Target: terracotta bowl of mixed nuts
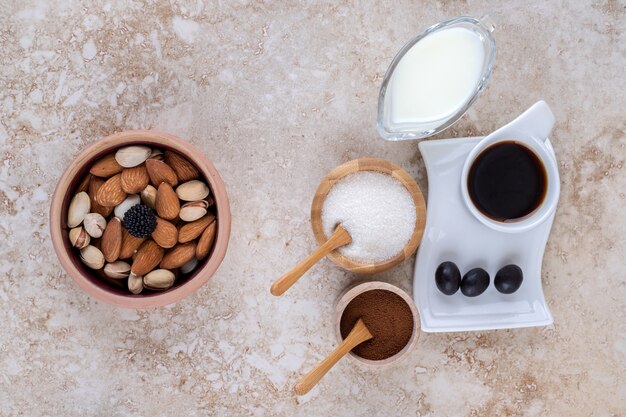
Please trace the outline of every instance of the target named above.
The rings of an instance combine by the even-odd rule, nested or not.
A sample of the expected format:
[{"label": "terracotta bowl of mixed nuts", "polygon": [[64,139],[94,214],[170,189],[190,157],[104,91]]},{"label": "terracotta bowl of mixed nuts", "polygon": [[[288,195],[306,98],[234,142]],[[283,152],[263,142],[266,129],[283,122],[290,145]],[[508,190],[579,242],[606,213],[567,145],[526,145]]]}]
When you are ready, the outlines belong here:
[{"label": "terracotta bowl of mixed nuts", "polygon": [[54,248],[63,267],[82,289],[99,300],[118,306],[130,308],[145,308],[162,306],[179,300],[194,292],[214,274],[225,256],[230,233],[231,214],[225,187],[215,167],[200,151],[184,140],[164,132],[137,130],[111,135],[93,144],[81,153],[62,176],[53,195],[50,213],[51,236]]}]

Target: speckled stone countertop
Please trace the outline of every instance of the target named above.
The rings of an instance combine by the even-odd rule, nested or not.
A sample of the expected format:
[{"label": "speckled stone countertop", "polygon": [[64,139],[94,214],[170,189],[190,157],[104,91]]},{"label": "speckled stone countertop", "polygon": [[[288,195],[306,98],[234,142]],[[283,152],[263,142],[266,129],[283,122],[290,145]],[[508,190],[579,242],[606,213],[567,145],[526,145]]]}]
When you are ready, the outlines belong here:
[{"label": "speckled stone countertop", "polygon": [[[626,140],[624,136],[626,15],[624,1],[460,1],[332,2],[260,1],[0,0],[0,353],[0,416],[624,416],[626,405],[626,193]],[[496,15],[497,60],[490,84],[468,115],[438,138],[488,134],[541,98],[549,102],[558,120],[552,137],[562,176],[561,200],[543,263],[543,290],[554,317],[554,326],[478,333],[422,334],[415,352],[403,364],[379,373],[363,372],[344,360],[306,397],[295,397],[292,388],[298,379],[334,347],[331,323],[334,302],[343,289],[360,278],[323,261],[282,299],[269,295],[269,284],[315,247],[308,219],[311,200],[320,179],[333,167],[355,157],[378,156],[408,169],[427,193],[426,175],[416,142],[392,143],[379,140],[374,128],[379,84],[390,60],[404,42],[434,22],[458,15],[480,15],[486,12]],[[193,296],[166,308],[145,311],[123,310],[95,301],[80,290],[59,266],[50,243],[47,218],[50,198],[58,177],[81,149],[101,137],[130,128],[157,128],[186,138],[212,158],[227,185],[232,204],[233,226],[228,254],[214,278]],[[412,260],[378,277],[411,291]]]}]

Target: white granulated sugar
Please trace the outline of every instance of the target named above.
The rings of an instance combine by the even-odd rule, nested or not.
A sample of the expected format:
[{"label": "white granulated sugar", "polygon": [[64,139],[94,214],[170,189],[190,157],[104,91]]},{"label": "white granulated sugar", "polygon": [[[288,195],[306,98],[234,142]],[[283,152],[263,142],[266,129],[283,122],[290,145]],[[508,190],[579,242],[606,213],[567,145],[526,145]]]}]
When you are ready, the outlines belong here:
[{"label": "white granulated sugar", "polygon": [[325,234],[329,237],[339,223],[351,234],[352,243],[338,249],[345,256],[360,262],[380,262],[391,258],[400,252],[410,240],[416,224],[416,208],[410,193],[400,182],[389,175],[370,171],[362,171],[347,176],[334,185],[325,199],[322,210],[322,222]]}]

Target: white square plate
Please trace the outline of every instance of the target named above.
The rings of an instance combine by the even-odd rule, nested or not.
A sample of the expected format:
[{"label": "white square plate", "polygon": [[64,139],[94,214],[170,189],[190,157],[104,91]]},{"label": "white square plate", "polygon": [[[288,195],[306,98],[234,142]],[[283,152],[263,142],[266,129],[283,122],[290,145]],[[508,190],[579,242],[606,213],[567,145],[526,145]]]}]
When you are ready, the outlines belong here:
[{"label": "white square plate", "polygon": [[[483,330],[551,325],[553,320],[544,298],[541,281],[541,267],[544,250],[554,218],[554,214],[543,223],[531,230],[520,233],[506,233],[496,231],[484,225],[472,216],[462,199],[460,182],[462,169],[466,156],[482,137],[423,141],[419,145],[428,174],[428,190],[427,217],[424,235],[418,251],[414,276],[414,298],[420,313],[422,330],[426,332],[477,331]],[[476,297],[466,297],[459,291],[451,296],[443,295],[435,285],[435,272],[439,264],[445,261],[453,261],[459,268],[462,275],[474,267],[481,267],[490,274],[490,285],[484,293]],[[525,275],[522,285],[515,293],[508,295],[498,293],[493,284],[494,276],[501,267],[511,263],[519,266]],[[549,149],[554,153],[548,140]]]}]

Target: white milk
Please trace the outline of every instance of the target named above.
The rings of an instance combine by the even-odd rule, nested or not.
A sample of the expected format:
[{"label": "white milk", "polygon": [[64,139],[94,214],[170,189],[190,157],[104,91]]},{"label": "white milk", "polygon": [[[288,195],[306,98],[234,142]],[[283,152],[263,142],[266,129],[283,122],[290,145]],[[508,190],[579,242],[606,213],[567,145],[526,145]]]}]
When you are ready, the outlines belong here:
[{"label": "white milk", "polygon": [[461,108],[475,91],[482,73],[485,52],[479,35],[465,28],[450,28],[433,33],[416,43],[403,57],[396,67],[390,82],[390,120],[396,124],[434,121],[450,116]]}]

